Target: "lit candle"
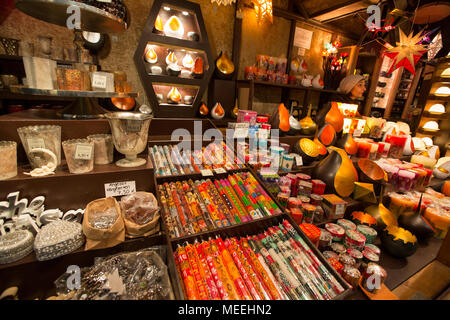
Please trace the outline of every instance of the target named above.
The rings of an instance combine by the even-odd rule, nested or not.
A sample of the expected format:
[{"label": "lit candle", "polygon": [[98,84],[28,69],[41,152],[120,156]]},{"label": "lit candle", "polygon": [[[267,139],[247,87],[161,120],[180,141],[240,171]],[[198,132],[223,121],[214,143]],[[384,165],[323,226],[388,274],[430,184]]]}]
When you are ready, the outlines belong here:
[{"label": "lit candle", "polygon": [[370,142],[364,141],[359,141],[358,144],[358,154],[357,154],[359,158],[368,158],[372,147],[372,145]]},{"label": "lit candle", "polygon": [[385,141],[392,144],[391,145],[389,155],[391,157],[396,158],[398,159],[402,157],[403,153],[404,146],[407,140],[407,136],[387,135]]}]

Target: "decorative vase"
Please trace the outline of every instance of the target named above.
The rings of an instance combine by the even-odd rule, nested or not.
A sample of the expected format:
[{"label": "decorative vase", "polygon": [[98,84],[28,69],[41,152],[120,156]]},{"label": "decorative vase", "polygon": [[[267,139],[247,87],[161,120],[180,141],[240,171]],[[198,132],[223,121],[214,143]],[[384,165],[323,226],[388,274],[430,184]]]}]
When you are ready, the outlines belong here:
[{"label": "decorative vase", "polygon": [[222,51],[217,59],[216,59],[215,63],[216,69],[215,67],[215,72],[216,76],[220,79],[231,79],[235,70],[235,67],[233,63],[229,58],[227,54],[227,53]]},{"label": "decorative vase", "polygon": [[328,153],[328,151],[326,147],[321,143],[317,137],[315,137],[313,141],[315,142],[318,147],[318,149],[319,155],[317,160],[322,160]]},{"label": "decorative vase", "polygon": [[202,102],[199,109],[199,113],[202,117],[206,117],[209,113],[209,109],[208,108],[204,102]]},{"label": "decorative vase", "polygon": [[312,120],[311,115],[312,105],[310,105],[308,111],[307,116],[304,118],[300,120],[301,129],[301,133],[305,135],[313,135],[315,132],[317,128],[317,124]]},{"label": "decorative vase", "polygon": [[336,132],[334,128],[331,124],[327,123],[319,129],[319,131],[317,135],[318,140],[325,146],[327,147],[334,144],[336,140]]},{"label": "decorative vase", "polygon": [[108,120],[110,125],[114,144],[117,151],[125,155],[127,157],[116,162],[116,165],[123,167],[135,167],[143,165],[147,162],[145,159],[136,157],[138,154],[144,151],[147,145],[149,127],[152,116],[147,114],[127,112],[118,112],[114,113],[108,113],[104,115]]},{"label": "decorative vase", "polygon": [[62,146],[64,151],[65,157],[70,173],[77,174],[86,173],[92,171],[94,166],[94,141],[86,139],[73,139],[71,140],[67,140],[62,142]]},{"label": "decorative vase", "polygon": [[234,108],[233,109],[231,113],[231,116],[235,119],[237,118],[239,110],[238,104],[238,100],[236,99]]},{"label": "decorative vase", "polygon": [[195,60],[193,70],[192,68],[192,73],[193,77],[197,79],[202,78],[204,72],[203,63],[203,59],[199,57],[198,56]]},{"label": "decorative vase", "polygon": [[356,211],[351,214],[351,221],[355,223],[357,225],[365,225],[374,228],[376,228],[377,224],[377,222],[375,218],[374,218],[369,214],[367,214],[361,211]]},{"label": "decorative vase", "polygon": [[272,121],[271,126],[272,124],[272,129],[279,129],[280,131],[280,135],[286,134],[288,133],[290,129],[289,112],[287,108],[285,107],[283,103],[280,103],[278,107],[275,111],[273,115],[271,117]]},{"label": "decorative vase", "polygon": [[383,247],[393,256],[403,258],[410,256],[415,253],[418,247],[417,238],[409,231],[394,225],[390,225],[392,226],[388,226],[381,232],[380,237]]},{"label": "decorative vase", "polygon": [[356,142],[353,138],[352,134],[348,133],[344,133],[346,134],[342,134],[341,138],[337,139],[335,146],[339,148],[344,149],[349,155],[353,155],[357,153],[358,149],[358,146]]},{"label": "decorative vase", "polygon": [[354,186],[354,182],[358,180],[356,171],[351,161],[348,157],[346,152],[342,149],[330,147],[331,153],[317,165],[313,171],[313,177],[321,180],[326,183],[326,193],[335,193],[342,197],[348,197],[353,192]]},{"label": "decorative vase", "polygon": [[213,107],[211,111],[211,115],[214,119],[218,120],[222,119],[225,115],[225,112],[223,108],[219,102],[217,102],[214,107]]},{"label": "decorative vase", "polygon": [[359,179],[361,182],[365,182],[373,184],[375,193],[380,194],[382,184],[386,177],[387,176],[384,170],[375,162],[371,160],[363,158],[365,159],[359,159],[356,163],[356,168],[359,175]]},{"label": "decorative vase", "polygon": [[325,124],[328,123],[332,125],[337,133],[339,133],[342,131],[344,122],[344,117],[340,110],[339,110],[338,106],[336,102],[330,102],[332,103],[328,103],[325,107],[321,109],[317,115],[316,120],[317,123],[319,127],[321,127]]},{"label": "decorative vase", "polygon": [[312,86],[317,89],[323,89],[324,87],[324,83],[323,79],[322,79],[320,74],[318,74],[313,78],[312,82]]},{"label": "decorative vase", "polygon": [[296,143],[293,150],[302,157],[303,163],[305,165],[307,165],[316,160],[319,155],[318,145],[311,140],[306,138],[302,138]]},{"label": "decorative vase", "polygon": [[409,231],[418,237],[419,239],[424,240],[429,238],[433,236],[435,232],[433,228],[429,224],[421,215],[422,203],[423,194],[422,194],[418,205],[415,211],[405,212],[399,217],[398,222],[401,227]]},{"label": "decorative vase", "polygon": [[293,136],[299,135],[301,130],[301,126],[299,121],[293,116],[291,116],[293,115],[289,116],[289,124],[290,128],[287,134]]},{"label": "decorative vase", "polygon": [[395,216],[390,210],[385,207],[381,201],[376,205],[373,205],[366,208],[364,211],[373,217],[377,222],[377,229],[380,233],[385,228],[388,226],[396,226],[399,224],[398,223]]}]

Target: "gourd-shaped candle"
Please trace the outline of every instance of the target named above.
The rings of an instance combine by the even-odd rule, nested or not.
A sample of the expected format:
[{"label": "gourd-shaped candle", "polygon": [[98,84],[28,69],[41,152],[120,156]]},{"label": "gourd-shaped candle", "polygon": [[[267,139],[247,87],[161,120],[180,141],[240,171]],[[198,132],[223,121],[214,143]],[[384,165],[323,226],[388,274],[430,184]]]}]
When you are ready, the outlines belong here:
[{"label": "gourd-shaped candle", "polygon": [[167,98],[170,103],[179,103],[181,100],[181,95],[177,88],[173,87],[172,88],[169,92]]},{"label": "gourd-shaped candle", "polygon": [[157,62],[158,58],[153,46],[151,45],[147,45],[145,53],[145,60],[149,63],[153,64]]},{"label": "gourd-shaped candle", "polygon": [[183,25],[181,21],[178,17],[174,16],[171,16],[167,21],[164,26],[164,32],[166,36],[174,37],[178,38],[182,38],[184,34],[184,29]]},{"label": "gourd-shaped candle", "polygon": [[194,65],[194,61],[192,57],[188,52],[184,57],[182,61],[182,65],[186,68],[192,68]]}]

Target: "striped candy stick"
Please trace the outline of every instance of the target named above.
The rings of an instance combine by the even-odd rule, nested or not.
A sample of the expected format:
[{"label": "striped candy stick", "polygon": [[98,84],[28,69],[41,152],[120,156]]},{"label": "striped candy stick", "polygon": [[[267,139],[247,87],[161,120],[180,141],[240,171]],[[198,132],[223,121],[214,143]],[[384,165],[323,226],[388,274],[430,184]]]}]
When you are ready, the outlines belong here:
[{"label": "striped candy stick", "polygon": [[240,211],[242,215],[241,219],[246,221],[252,221],[253,219],[251,214],[250,213],[253,209],[250,204],[249,202],[248,202],[242,197],[240,195],[233,187],[228,179],[224,179],[220,181],[227,189],[231,195],[237,205],[241,210]]},{"label": "striped candy stick", "polygon": [[245,256],[248,260],[255,271],[258,277],[270,293],[271,299],[274,300],[284,300],[289,299],[275,278],[270,269],[267,265],[264,259],[261,254],[254,251],[246,238],[242,238],[240,241],[240,245]]},{"label": "striped candy stick", "polygon": [[281,210],[268,194],[266,192],[263,188],[257,181],[253,175],[249,174],[248,173],[247,177],[256,187],[259,192],[264,199],[269,203],[275,214],[281,214],[282,212]]},{"label": "striped candy stick", "polygon": [[237,209],[234,205],[232,200],[229,197],[225,190],[217,179],[216,181],[215,179],[214,184],[216,188],[219,192],[225,204],[229,210],[236,223],[241,223],[241,220]]},{"label": "striped candy stick", "polygon": [[178,237],[180,236],[180,234],[177,226],[176,223],[170,214],[166,198],[163,191],[163,186],[159,184],[158,188],[160,195],[161,204],[162,210],[162,215],[164,220],[166,224],[171,238]]},{"label": "striped candy stick", "polygon": [[238,300],[239,296],[237,292],[233,282],[230,277],[223,261],[219,250],[216,244],[212,239],[208,243],[208,254],[212,257],[214,265],[223,284],[224,284],[224,288],[227,293],[230,300]]},{"label": "striped candy stick", "polygon": [[183,189],[180,180],[175,183],[177,193],[183,210],[187,218],[187,219],[192,226],[194,233],[199,233],[201,230],[197,222],[192,213],[186,197],[186,195]]},{"label": "striped candy stick", "polygon": [[238,196],[234,191],[230,184],[229,184],[227,180],[221,178],[220,183],[229,197],[233,202],[238,211],[238,213],[242,222],[247,222],[252,220],[250,216],[244,206],[240,200]]},{"label": "striped candy stick", "polygon": [[301,265],[304,272],[306,276],[309,280],[319,290],[321,294],[324,299],[331,299],[330,293],[333,294],[333,290],[331,288],[318,272],[315,267],[311,264],[310,260],[302,251],[299,246],[292,237],[288,236],[288,234],[283,233],[282,226],[280,227],[276,227],[277,231],[276,232],[277,237],[284,241],[285,245],[290,247],[296,261]]},{"label": "striped candy stick", "polygon": [[230,225],[237,224],[236,223],[225,204],[224,203],[218,191],[209,178],[205,182],[207,190],[209,194],[211,199],[216,206],[217,208],[222,221],[223,221],[224,226],[228,226]]},{"label": "striped candy stick", "polygon": [[259,291],[257,290],[255,285],[252,281],[252,277],[248,274],[243,262],[241,261],[237,252],[237,248],[232,244],[231,239],[225,239],[224,243],[234,262],[251,295],[254,300],[262,300],[262,296],[261,296]]},{"label": "striped candy stick", "polygon": [[246,188],[254,202],[255,203],[257,204],[265,216],[269,216],[273,214],[272,213],[269,209],[271,208],[264,198],[262,198],[257,194],[255,186],[251,184],[246,180],[242,179],[241,175],[240,174],[236,174],[236,179]]},{"label": "striped candy stick", "polygon": [[185,247],[185,251],[187,255],[189,263],[191,267],[192,274],[194,278],[196,284],[197,290],[199,297],[200,300],[207,300],[209,299],[207,290],[204,282],[204,278],[202,278],[200,272],[199,268],[200,269],[195,253],[195,249],[191,244],[187,244]]},{"label": "striped candy stick", "polygon": [[219,228],[223,227],[222,221],[219,216],[219,215],[215,206],[213,205],[208,193],[206,192],[205,185],[200,181],[196,181],[195,183],[196,189],[200,195],[202,199],[203,200],[211,218],[211,219],[216,227]]},{"label": "striped candy stick", "polygon": [[198,245],[198,250],[201,250],[205,259],[212,276],[216,286],[219,293],[219,295],[222,300],[230,300],[230,298],[225,288],[225,286],[221,279],[215,263],[213,258],[213,254],[210,250],[209,243],[205,241],[202,242],[202,243]]},{"label": "striped candy stick", "polygon": [[264,217],[266,214],[264,210],[258,205],[257,201],[253,197],[249,191],[249,190],[245,185],[239,178],[239,176],[240,175],[236,174],[231,177],[235,180],[239,188],[240,188],[250,201],[255,211],[256,210],[258,213],[260,218]]},{"label": "striped candy stick", "polygon": [[176,221],[178,226],[179,226],[180,234],[184,235],[187,234],[187,230],[185,229],[182,221],[175,204],[170,187],[168,183],[163,184],[164,188],[164,192],[166,199],[172,218]]},{"label": "striped candy stick", "polygon": [[200,299],[195,282],[194,278],[191,271],[191,267],[184,247],[179,246],[177,250],[177,255],[183,280],[184,282],[188,300],[198,300]]},{"label": "striped candy stick", "polygon": [[208,230],[212,230],[216,228],[213,221],[212,220],[205,203],[200,194],[195,184],[192,180],[188,180],[188,184],[190,187],[191,192],[193,193],[194,199],[199,207],[202,214],[202,216],[207,226]]},{"label": "striped candy stick", "polygon": [[164,184],[167,185],[167,191],[171,196],[173,203],[174,203],[178,213],[179,218],[180,216],[180,221],[183,227],[187,233],[191,232],[191,227],[189,223],[188,217],[185,216],[184,211],[181,206],[181,203],[178,197],[175,185],[174,183],[169,183],[171,184]]},{"label": "striped candy stick", "polygon": [[234,284],[240,300],[252,300],[252,297],[243,279],[242,278],[238,269],[236,266],[230,253],[226,248],[221,238],[217,238],[215,241],[218,248],[221,254],[222,259],[230,277]]},{"label": "striped candy stick", "polygon": [[244,193],[242,189],[239,186],[234,178],[230,175],[227,179],[233,189],[237,194],[245,206],[247,211],[250,215],[252,219],[252,220],[262,218],[262,216],[259,212],[253,205],[252,203]]},{"label": "striped candy stick", "polygon": [[[248,275],[251,282],[257,291],[259,296],[264,300],[268,300],[272,299],[270,291],[266,286],[263,281],[259,276],[257,272],[252,265],[249,257],[247,257],[240,243],[235,237],[230,240],[239,260],[242,264],[243,267]],[[253,258],[257,260],[256,256]]]},{"label": "striped candy stick", "polygon": [[208,227],[203,216],[202,209],[201,211],[200,205],[197,201],[187,181],[184,181],[182,185],[183,190],[185,194],[186,201],[187,201],[194,219],[199,227],[200,231],[207,231]]},{"label": "striped candy stick", "polygon": [[327,280],[329,284],[331,284],[335,292],[338,294],[342,293],[344,290],[337,280],[331,274],[325,266],[320,262],[312,251],[306,243],[292,226],[286,219],[282,223],[289,233],[296,241],[311,260],[311,262],[315,265],[317,269],[323,277],[323,278]]},{"label": "striped candy stick", "polygon": [[200,244],[199,244],[197,240],[196,240],[194,244],[195,252],[200,268],[199,267],[201,276],[205,281],[208,291],[208,295],[210,300],[220,300],[220,294],[213,277],[210,271],[204,254]]}]

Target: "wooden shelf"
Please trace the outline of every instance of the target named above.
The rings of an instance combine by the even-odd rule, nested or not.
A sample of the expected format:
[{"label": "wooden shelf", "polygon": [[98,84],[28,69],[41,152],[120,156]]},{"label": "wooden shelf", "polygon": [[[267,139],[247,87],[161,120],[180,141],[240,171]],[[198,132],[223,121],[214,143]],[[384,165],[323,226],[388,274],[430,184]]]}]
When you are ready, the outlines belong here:
[{"label": "wooden shelf", "polygon": [[[0,54],[0,60],[5,60],[22,62],[23,61],[23,57],[21,56],[17,56],[2,54]],[[74,64],[80,62],[75,61],[61,60],[55,59],[50,59],[57,62],[57,64],[64,65]],[[97,64],[86,62],[82,63],[84,64],[95,65]]]},{"label": "wooden shelf", "polygon": [[24,94],[25,95],[41,96],[60,97],[83,98],[111,98],[115,97],[118,98],[137,97],[139,93],[126,93],[112,92],[90,91],[77,91],[67,90],[45,89],[30,88],[19,86],[11,86],[10,89],[11,93],[20,95]]},{"label": "wooden shelf", "polygon": [[421,128],[420,128],[416,131],[419,133],[425,135],[429,135],[434,137],[439,136],[442,134],[441,131],[433,132],[426,131]]},{"label": "wooden shelf", "polygon": [[424,111],[423,115],[421,116],[424,117],[433,119],[442,120],[447,120],[448,118],[448,117],[447,113],[441,114],[432,114],[428,112]]},{"label": "wooden shelf", "polygon": [[248,84],[248,86],[252,85],[274,87],[303,90],[321,92],[326,93],[341,94],[343,93],[334,90],[322,89],[315,88],[311,87],[306,87],[294,85],[274,83],[265,81],[247,80],[237,80],[238,84]]}]

